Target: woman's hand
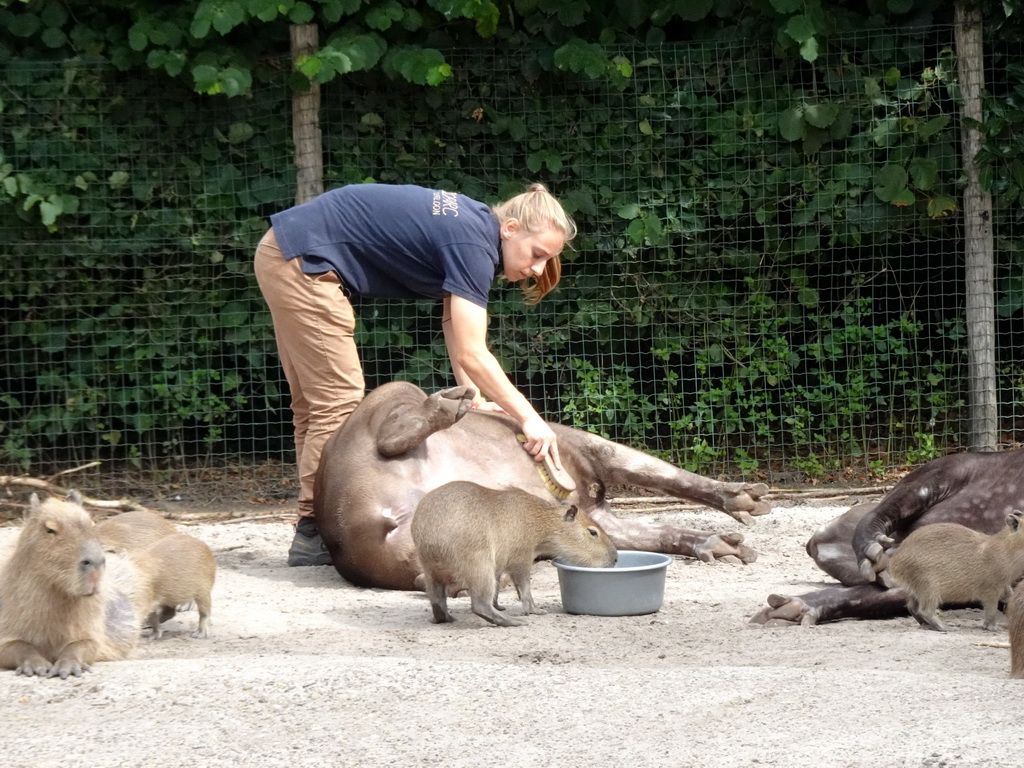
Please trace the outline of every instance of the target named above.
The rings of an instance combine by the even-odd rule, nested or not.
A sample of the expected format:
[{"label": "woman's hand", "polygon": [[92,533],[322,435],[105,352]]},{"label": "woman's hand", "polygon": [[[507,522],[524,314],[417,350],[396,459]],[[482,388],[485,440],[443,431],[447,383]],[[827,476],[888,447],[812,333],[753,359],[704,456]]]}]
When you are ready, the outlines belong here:
[{"label": "woman's hand", "polygon": [[539,416],[535,416],[528,419],[521,425],[522,431],[526,439],[523,448],[532,455],[536,461],[542,461],[546,456],[550,456],[556,468],[562,469],[557,443],[557,439],[551,427]]}]

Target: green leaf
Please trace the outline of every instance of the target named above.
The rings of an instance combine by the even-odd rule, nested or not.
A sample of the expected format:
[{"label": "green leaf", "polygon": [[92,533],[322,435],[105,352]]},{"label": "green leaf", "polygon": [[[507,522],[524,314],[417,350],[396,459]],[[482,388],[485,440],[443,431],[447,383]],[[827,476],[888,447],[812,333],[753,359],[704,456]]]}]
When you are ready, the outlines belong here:
[{"label": "green leaf", "polygon": [[264,22],[270,22],[277,18],[281,11],[279,10],[280,4],[278,0],[248,0],[246,8],[250,15]]},{"label": "green leaf", "polygon": [[826,104],[809,105],[804,108],[803,118],[806,122],[815,127],[824,129],[832,125],[839,113],[839,106],[835,104],[825,103]]},{"label": "green leaf", "polygon": [[130,174],[125,171],[114,171],[108,178],[108,184],[111,189],[116,190],[126,187],[130,181]]},{"label": "green leaf", "polygon": [[42,25],[39,17],[32,13],[25,12],[8,18],[7,31],[17,37],[25,38],[30,37],[38,32]]},{"label": "green leaf", "polygon": [[809,287],[802,287],[797,294],[797,299],[800,304],[807,308],[813,308],[818,306],[820,299],[818,291]]},{"label": "green leaf", "polygon": [[806,128],[802,116],[802,109],[798,107],[791,107],[782,112],[779,117],[779,128],[781,136],[788,141],[796,141],[801,139],[805,136]]},{"label": "green leaf", "polygon": [[935,160],[928,158],[915,158],[911,161],[909,169],[911,178],[915,187],[921,190],[930,190],[935,186],[938,180],[938,164]]},{"label": "green leaf", "polygon": [[803,7],[804,0],[771,0],[771,4],[775,11],[783,15],[788,15],[794,13]]},{"label": "green leaf", "polygon": [[683,0],[683,2],[677,2],[674,6],[675,14],[683,21],[696,22],[705,19],[711,11],[714,6],[713,0]]},{"label": "green leaf", "polygon": [[316,77],[323,67],[323,63],[320,57],[316,56],[300,55],[295,59],[295,65],[298,70],[308,78],[312,79]]},{"label": "green leaf", "polygon": [[808,62],[813,62],[817,60],[819,53],[817,39],[813,37],[801,44],[800,51],[801,57]]},{"label": "green leaf", "polygon": [[238,301],[230,302],[224,306],[219,315],[219,324],[226,328],[233,328],[242,326],[248,321],[249,315],[247,306],[244,302]]},{"label": "green leaf", "polygon": [[52,49],[59,48],[67,43],[67,37],[63,30],[56,28],[48,28],[41,34],[41,40],[47,47]]},{"label": "green leaf", "polygon": [[61,208],[53,202],[43,201],[39,205],[41,219],[42,223],[47,226],[51,226],[55,223],[57,218],[62,212]]},{"label": "green leaf", "polygon": [[874,193],[882,202],[893,202],[900,193],[906,189],[908,181],[908,174],[902,166],[891,164],[887,164],[875,174],[875,184]]},{"label": "green leaf", "polygon": [[221,35],[226,35],[237,26],[243,23],[246,17],[246,11],[238,0],[202,0],[196,10],[190,30],[193,36],[201,39],[209,33],[211,26]]},{"label": "green leaf", "polygon": [[138,52],[143,50],[147,47],[149,40],[144,26],[140,24],[135,24],[128,30],[128,39],[129,45],[134,51]]},{"label": "green leaf", "polygon": [[558,68],[576,73],[582,73],[593,79],[597,79],[608,73],[610,69],[616,69],[610,60],[604,48],[596,44],[586,43],[578,39],[573,39],[556,50],[554,54],[554,63]]},{"label": "green leaf", "polygon": [[943,218],[953,214],[958,210],[958,206],[955,200],[949,197],[943,196],[939,196],[929,199],[927,206],[927,213],[932,218]]},{"label": "green leaf", "polygon": [[440,51],[429,48],[418,48],[406,47],[389,51],[384,60],[384,65],[389,74],[397,74],[412,83],[421,84],[437,85],[451,76],[451,68]]},{"label": "green leaf", "polygon": [[798,43],[804,43],[813,38],[815,31],[814,25],[810,18],[802,14],[791,17],[784,26],[782,31]]},{"label": "green leaf", "polygon": [[386,49],[384,41],[374,33],[346,34],[333,37],[329,41],[318,53],[317,58],[322,62],[322,69],[316,74],[319,82],[328,82],[337,75],[355,71],[363,71],[373,68],[381,59]]},{"label": "green leaf", "polygon": [[233,123],[230,127],[226,138],[229,144],[239,144],[248,141],[255,133],[254,127],[248,123]]},{"label": "green leaf", "polygon": [[563,163],[561,156],[556,152],[550,149],[544,149],[532,153],[526,157],[527,168],[533,173],[538,173],[545,165],[553,173],[557,173],[561,170]]},{"label": "green leaf", "polygon": [[942,115],[931,119],[917,127],[917,133],[920,138],[927,139],[939,133],[947,126],[951,119],[949,115]]},{"label": "green leaf", "polygon": [[365,14],[364,19],[367,25],[372,28],[380,31],[384,31],[390,28],[392,24],[401,20],[404,15],[404,11],[401,5],[395,0],[385,0],[385,2],[372,6]]},{"label": "green leaf", "polygon": [[[323,0],[321,4],[321,12],[324,18],[327,22],[334,23],[338,22],[343,16],[356,14],[362,5],[362,0]],[[277,0],[269,0],[272,2],[277,2]]]},{"label": "green leaf", "polygon": [[916,199],[912,192],[908,189],[903,189],[896,193],[891,202],[894,206],[901,207],[906,207],[914,204]]},{"label": "green leaf", "polygon": [[636,219],[640,214],[640,206],[635,203],[632,203],[621,206],[615,213],[621,218],[629,220]]},{"label": "green leaf", "polygon": [[312,22],[315,18],[315,14],[312,8],[306,2],[297,2],[292,10],[288,13],[288,18],[291,23],[299,25]]},{"label": "green leaf", "polygon": [[626,230],[626,234],[631,243],[635,245],[643,245],[646,230],[646,226],[642,218],[635,218],[628,226]]}]

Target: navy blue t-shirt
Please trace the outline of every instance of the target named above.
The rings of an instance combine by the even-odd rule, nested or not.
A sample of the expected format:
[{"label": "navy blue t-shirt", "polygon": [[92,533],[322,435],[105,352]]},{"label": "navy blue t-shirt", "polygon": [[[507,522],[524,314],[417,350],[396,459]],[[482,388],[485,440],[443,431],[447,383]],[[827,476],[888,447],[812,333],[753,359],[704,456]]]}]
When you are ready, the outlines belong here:
[{"label": "navy blue t-shirt", "polygon": [[460,194],[409,185],[354,184],[323,193],[312,200],[271,216],[271,222],[279,245],[286,259],[302,256],[304,272],[336,271],[347,290],[360,296],[383,298],[439,298],[450,292],[485,308],[500,256],[499,222],[488,206]]}]

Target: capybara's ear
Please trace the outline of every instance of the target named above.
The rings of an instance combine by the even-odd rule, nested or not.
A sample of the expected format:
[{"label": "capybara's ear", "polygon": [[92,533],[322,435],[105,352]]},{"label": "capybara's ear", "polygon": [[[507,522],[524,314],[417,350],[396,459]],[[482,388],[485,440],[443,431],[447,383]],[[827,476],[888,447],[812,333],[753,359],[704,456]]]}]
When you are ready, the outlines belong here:
[{"label": "capybara's ear", "polygon": [[1011,530],[1016,531],[1020,528],[1022,515],[1021,511],[1017,510],[1013,510],[1007,518],[1007,523],[1011,529]]},{"label": "capybara's ear", "polygon": [[564,521],[570,523],[575,521],[578,511],[578,507],[574,505],[569,506],[564,515]]},{"label": "capybara's ear", "polygon": [[80,493],[77,490],[73,489],[68,492],[66,497],[66,501],[77,505],[82,506],[83,502],[83,499]]}]

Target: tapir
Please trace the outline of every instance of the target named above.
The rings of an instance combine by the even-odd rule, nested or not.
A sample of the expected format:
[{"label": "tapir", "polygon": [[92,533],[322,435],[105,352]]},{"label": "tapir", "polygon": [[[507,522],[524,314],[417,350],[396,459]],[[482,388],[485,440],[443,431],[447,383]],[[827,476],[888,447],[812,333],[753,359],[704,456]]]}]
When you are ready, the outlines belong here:
[{"label": "tapir", "polygon": [[839,581],[841,586],[831,586],[798,596],[771,594],[766,605],[750,622],[769,625],[814,624],[848,618],[879,619],[908,614],[905,591],[895,587],[888,573],[889,557],[908,535],[921,526],[942,522],[955,522],[988,535],[1001,530],[1013,509],[1024,509],[1024,450],[1010,450],[1001,452],[970,452],[951,454],[927,462],[900,479],[880,500],[859,504],[819,528],[807,542],[806,551],[823,571]]},{"label": "tapir", "polygon": [[[505,414],[472,410],[473,388],[456,387],[429,394],[409,382],[387,382],[369,393],[324,446],[314,488],[315,522],[340,576],[357,586],[420,591],[424,582],[409,528],[418,503],[427,492],[447,483],[462,479],[495,489],[515,487],[549,499],[552,494],[540,464],[518,443],[518,424]],[[606,490],[612,485],[632,485],[719,509],[747,526],[770,509],[766,484],[726,483],[692,473],[642,452],[579,429],[551,424],[557,436],[561,463],[577,485],[573,501],[603,528],[617,548],[652,551],[690,556],[705,561],[754,562],[757,553],[746,545],[740,532],[707,533],[669,524],[618,518],[612,514]]]}]

